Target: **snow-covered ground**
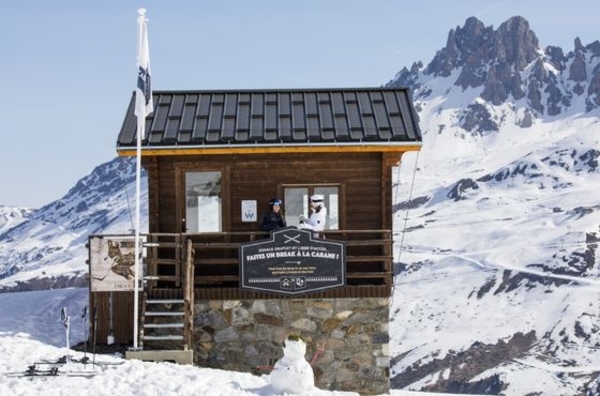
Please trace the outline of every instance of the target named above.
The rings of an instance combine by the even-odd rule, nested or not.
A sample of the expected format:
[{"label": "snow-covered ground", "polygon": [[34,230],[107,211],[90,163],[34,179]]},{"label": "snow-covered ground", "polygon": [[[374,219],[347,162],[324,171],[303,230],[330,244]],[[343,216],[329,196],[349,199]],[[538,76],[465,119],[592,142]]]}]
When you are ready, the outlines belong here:
[{"label": "snow-covered ground", "polygon": [[[539,121],[526,134],[506,121],[501,140],[498,135],[456,137],[448,134],[426,135],[432,144],[425,144],[421,154],[405,154],[398,178],[396,203],[427,196],[426,203],[396,213],[396,261],[407,265],[396,277],[391,317],[391,356],[403,356],[392,368],[392,376],[410,372],[410,368],[447,360],[441,366],[445,368],[406,385],[404,389],[418,389],[448,377],[453,357],[469,355],[481,342],[490,350],[517,335],[534,333],[535,342],[521,350],[522,358],[507,359],[473,377],[467,376],[470,381],[498,376],[506,386],[502,395],[596,395],[600,365],[600,277],[600,253],[597,249],[600,219],[597,194],[592,193],[600,184],[600,176],[596,164],[585,163],[584,158],[598,146],[599,116],[576,115],[549,123]],[[411,197],[413,173],[417,159],[419,169]],[[443,120],[429,116],[426,110],[421,113],[422,120]],[[422,128],[434,129],[423,121]]]},{"label": "snow-covered ground", "polygon": [[[62,395],[140,395],[151,396],[186,395],[203,396],[254,395],[265,396],[274,395],[270,382],[270,375],[257,376],[250,374],[166,363],[156,363],[126,360],[114,355],[93,355],[88,351],[87,356],[97,362],[123,363],[115,365],[96,366],[95,375],[90,378],[65,376],[33,378],[27,377],[10,377],[8,373],[25,372],[28,366],[41,359],[56,359],[67,354],[66,333],[60,313],[64,307],[70,318],[69,344],[73,345],[83,340],[85,336],[83,313],[88,300],[88,290],[77,288],[0,294],[0,385],[0,395],[43,395],[47,396]],[[331,392],[316,388],[303,396],[356,395],[348,392]],[[71,370],[94,370],[93,365],[72,364]],[[421,393],[393,390],[391,396],[417,395]],[[72,351],[68,354],[81,359],[85,353]],[[68,372],[66,365],[58,372]]]}]

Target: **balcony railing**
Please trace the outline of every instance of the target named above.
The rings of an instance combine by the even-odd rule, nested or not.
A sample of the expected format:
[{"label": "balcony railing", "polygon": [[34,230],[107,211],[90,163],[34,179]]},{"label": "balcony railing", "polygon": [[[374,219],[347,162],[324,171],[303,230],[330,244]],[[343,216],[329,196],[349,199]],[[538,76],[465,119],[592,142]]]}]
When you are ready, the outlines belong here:
[{"label": "balcony railing", "polygon": [[[221,233],[150,233],[145,235],[147,243],[146,272],[146,288],[149,294],[157,298],[180,296],[188,264],[194,266],[194,293],[196,299],[251,299],[288,298],[265,293],[240,290],[238,249],[242,243],[259,240],[269,235],[263,232],[225,232]],[[321,237],[331,240],[344,241],[346,246],[346,286],[310,294],[310,298],[377,297],[389,297],[392,285],[392,234],[390,230],[331,230],[323,233]],[[185,248],[190,240],[194,253],[191,257]]]}]

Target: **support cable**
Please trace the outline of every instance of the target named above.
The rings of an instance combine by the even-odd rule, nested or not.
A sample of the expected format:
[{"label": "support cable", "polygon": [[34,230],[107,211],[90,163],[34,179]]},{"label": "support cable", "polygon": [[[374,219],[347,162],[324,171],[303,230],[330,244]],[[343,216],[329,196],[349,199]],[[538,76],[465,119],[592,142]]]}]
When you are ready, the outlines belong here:
[{"label": "support cable", "polygon": [[[420,151],[417,151],[415,162],[409,194],[407,201],[403,228],[402,229],[402,235],[399,248],[397,260],[394,262],[400,263],[404,242],[409,212],[410,203],[412,198],[418,165],[419,155]],[[394,203],[398,202],[398,191],[400,183],[401,163],[397,174],[397,181],[394,195]],[[396,282],[395,281],[396,275],[394,274],[392,278],[392,285],[391,300],[393,300],[395,289]]]}]

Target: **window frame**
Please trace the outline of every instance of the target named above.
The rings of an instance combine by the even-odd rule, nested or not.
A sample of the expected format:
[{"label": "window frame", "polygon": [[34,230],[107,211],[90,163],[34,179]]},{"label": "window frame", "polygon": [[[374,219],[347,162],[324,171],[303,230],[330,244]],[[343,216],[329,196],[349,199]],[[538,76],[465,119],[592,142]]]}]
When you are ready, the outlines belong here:
[{"label": "window frame", "polygon": [[[186,233],[202,233],[229,232],[231,228],[231,218],[230,211],[225,209],[230,207],[230,201],[228,188],[229,184],[229,167],[225,166],[199,166],[191,163],[177,166],[176,173],[176,208],[175,212],[177,216],[176,224],[180,224],[180,231]],[[220,215],[221,221],[221,231],[212,231],[208,232],[200,231],[190,231],[187,226],[187,196],[186,175],[189,173],[200,173],[203,172],[220,172],[221,176],[221,189],[220,193],[221,201],[221,211]],[[186,220],[184,224],[183,219]]]},{"label": "window frame", "polygon": [[[309,199],[313,194],[318,193],[314,190],[321,188],[337,188],[338,196],[337,229],[330,229],[326,222],[326,226],[325,231],[332,230],[344,230],[346,225],[345,212],[345,187],[344,183],[280,183],[277,188],[278,195],[282,197],[284,201],[283,203],[285,211],[286,206],[285,191],[288,188],[294,188],[299,189],[304,188],[308,190],[307,197]],[[328,218],[331,214],[330,209],[328,206]],[[309,210],[305,215],[311,215]],[[289,226],[290,222],[286,216]],[[306,204],[309,205],[308,200]],[[285,214],[287,217],[287,212]]]}]

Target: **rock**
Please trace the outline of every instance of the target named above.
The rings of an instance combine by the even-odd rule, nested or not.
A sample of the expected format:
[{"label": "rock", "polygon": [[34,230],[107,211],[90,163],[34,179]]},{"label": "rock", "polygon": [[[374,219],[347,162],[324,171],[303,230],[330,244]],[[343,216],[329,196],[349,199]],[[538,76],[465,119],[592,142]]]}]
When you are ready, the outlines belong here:
[{"label": "rock", "polygon": [[577,51],[574,58],[569,70],[569,79],[578,82],[582,82],[587,80],[586,64],[583,53],[581,51]]}]

